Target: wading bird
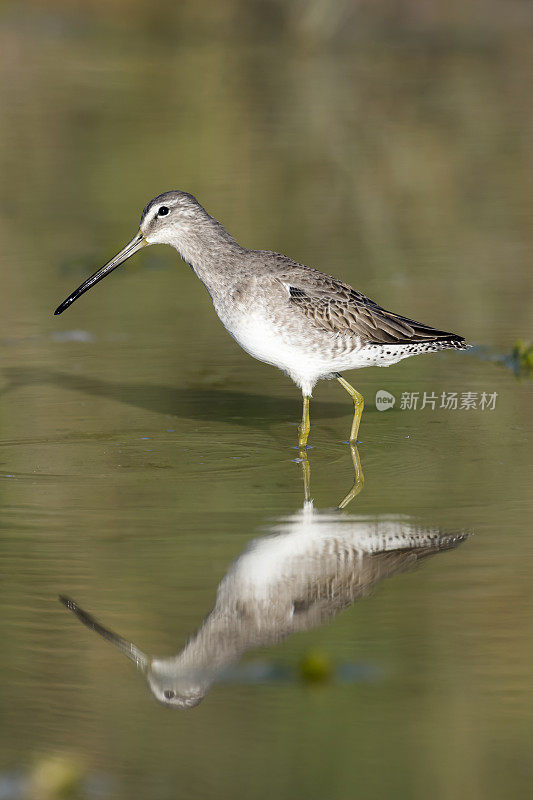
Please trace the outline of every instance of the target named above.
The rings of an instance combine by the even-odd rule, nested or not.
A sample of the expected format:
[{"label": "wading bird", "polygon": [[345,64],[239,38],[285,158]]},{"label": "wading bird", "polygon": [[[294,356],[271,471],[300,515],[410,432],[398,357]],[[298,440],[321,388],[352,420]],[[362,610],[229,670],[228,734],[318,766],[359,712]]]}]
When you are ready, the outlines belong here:
[{"label": "wading bird", "polygon": [[388,311],[347,284],[278,253],[242,247],[189,193],[175,190],[158,195],[143,210],[138,234],[110,261],[78,287],[54,312],[59,315],[80,296],[140,249],[150,244],[169,244],[175,248],[204,284],[210,294],[215,310],[226,329],[247,352],[257,359],[280,368],[300,387],[303,397],[302,421],[299,427],[299,447],[305,449],[310,429],[309,400],[313,388],[318,380],[336,378],[353,399],[354,413],[349,442],[356,443],[364,402],[362,395],[341,376],[340,372],[370,366],[389,366],[409,356],[448,348],[465,349],[465,339],[461,336],[440,330]]},{"label": "wading bird", "polygon": [[366,595],[378,581],[416,564],[427,557],[457,547],[466,539],[466,533],[446,534],[437,529],[420,527],[403,516],[359,517],[315,510],[311,501],[306,501],[302,510],[288,517],[272,528],[271,534],[252,541],[233,563],[219,585],[214,606],[199,629],[177,655],[164,658],[148,656],[135,645],[107,628],[69,598],[61,596],[60,600],[84,624],[110,642],[135,663],[146,679],[151,693],[161,703],[174,709],[186,709],[197,705],[206,695],[213,683],[229,672],[247,650],[276,644],[291,634],[324,624],[340,611]]}]

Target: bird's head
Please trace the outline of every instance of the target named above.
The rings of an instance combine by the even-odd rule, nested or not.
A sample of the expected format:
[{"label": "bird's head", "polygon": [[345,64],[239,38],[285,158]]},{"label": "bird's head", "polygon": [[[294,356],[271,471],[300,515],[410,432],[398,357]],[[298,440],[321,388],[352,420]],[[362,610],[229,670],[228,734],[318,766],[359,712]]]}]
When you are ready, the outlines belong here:
[{"label": "bird's head", "polygon": [[157,701],[169,708],[184,710],[191,708],[199,704],[211,686],[212,678],[208,673],[181,664],[179,657],[163,658],[151,658],[135,645],[105,626],[71,599],[62,595],[58,598],[82,623],[112,644],[130,660],[134,662],[139,671],[144,675],[151,693]]},{"label": "bird's head", "polygon": [[72,292],[70,296],[58,306],[54,313],[58,315],[64,311],[79,297],[141,249],[152,244],[172,244],[176,246],[189,235],[191,230],[197,228],[202,221],[214,221],[190,193],[174,190],[161,194],[148,203],[142,213],[139,231],[134,237],[119,253]]},{"label": "bird's head", "polygon": [[174,244],[190,229],[195,227],[209,216],[193,195],[182,191],[172,190],[157,196],[147,204],[142,213],[139,233],[142,235],[147,244]]},{"label": "bird's head", "polygon": [[197,706],[203,699],[210,685],[210,681],[202,679],[202,675],[192,670],[181,668],[176,658],[158,659],[153,658],[145,674],[151,693],[157,701],[166,706],[174,709],[185,710]]}]

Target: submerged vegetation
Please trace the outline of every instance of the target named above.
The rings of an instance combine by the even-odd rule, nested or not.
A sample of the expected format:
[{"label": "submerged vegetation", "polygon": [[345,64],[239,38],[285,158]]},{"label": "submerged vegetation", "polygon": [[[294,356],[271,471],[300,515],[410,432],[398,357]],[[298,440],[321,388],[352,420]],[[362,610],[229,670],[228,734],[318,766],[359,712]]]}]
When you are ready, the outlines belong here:
[{"label": "submerged vegetation", "polygon": [[519,338],[514,345],[511,354],[511,361],[514,366],[515,372],[520,375],[525,375],[529,377],[533,374],[533,344],[526,342]]}]

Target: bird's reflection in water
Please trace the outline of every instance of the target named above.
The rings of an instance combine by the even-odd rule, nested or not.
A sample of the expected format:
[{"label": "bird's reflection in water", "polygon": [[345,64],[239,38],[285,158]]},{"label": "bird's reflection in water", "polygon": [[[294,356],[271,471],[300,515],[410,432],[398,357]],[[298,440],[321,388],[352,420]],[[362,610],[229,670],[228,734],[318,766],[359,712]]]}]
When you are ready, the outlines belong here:
[{"label": "bird's reflection in water", "polygon": [[[347,515],[338,510],[322,511],[315,509],[309,497],[309,463],[303,459],[305,498],[303,508],[272,526],[269,534],[253,540],[233,562],[219,585],[214,606],[199,629],[176,656],[164,658],[150,657],[126,640],[106,628],[70,599],[61,596],[62,602],[85,624],[112,643],[137,665],[145,676],[150,690],[156,699],[168,707],[184,709],[198,705],[218,677],[239,659],[248,649],[273,645],[291,634],[321,625],[341,610],[367,594],[378,581],[412,565],[426,557],[458,546],[466,537],[465,533],[444,533],[437,529],[419,526],[403,516],[380,516],[374,517]],[[354,487],[339,505],[344,506],[361,489],[363,480],[357,450],[352,448],[356,478]]]},{"label": "bird's reflection in water", "polygon": [[[350,449],[354,472],[354,481],[351,489],[339,503],[337,509],[345,509],[351,501],[360,493],[364,486],[364,475],[362,469],[358,450],[355,445],[350,444]],[[302,467],[304,492],[304,504],[311,500],[310,483],[310,465],[306,451],[300,450],[300,458],[294,460],[301,462]]]}]

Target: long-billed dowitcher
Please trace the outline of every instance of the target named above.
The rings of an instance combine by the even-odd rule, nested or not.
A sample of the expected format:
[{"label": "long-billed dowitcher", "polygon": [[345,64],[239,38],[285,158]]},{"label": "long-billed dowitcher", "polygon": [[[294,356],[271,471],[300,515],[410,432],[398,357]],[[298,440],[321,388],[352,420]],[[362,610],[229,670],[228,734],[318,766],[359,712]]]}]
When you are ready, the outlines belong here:
[{"label": "long-billed dowitcher", "polygon": [[288,374],[301,389],[303,396],[303,412],[299,432],[299,447],[305,448],[310,429],[309,399],[317,380],[336,378],[353,399],[354,413],[349,442],[356,442],[364,402],[363,397],[339,374],[344,371],[369,366],[389,366],[409,356],[448,348],[465,349],[465,339],[461,336],[440,330],[388,311],[349,285],[276,252],[248,249],[238,244],[219,222],[207,213],[192,194],[175,190],[158,195],[143,210],[138,234],[115,257],[83,283],[56,309],[55,314],[60,314],[80,296],[141,248],[158,243],[172,245],[205,285],[218,315],[226,329],[246,351],[259,360],[276,366]]},{"label": "long-billed dowitcher", "polygon": [[309,630],[327,622],[343,609],[367,595],[379,581],[416,564],[429,556],[458,547],[466,539],[467,533],[445,533],[436,528],[421,527],[403,516],[366,517],[345,516],[314,510],[312,502],[306,502],[302,510],[286,518],[272,529],[273,534],[252,541],[233,563],[219,585],[214,606],[200,627],[178,654],[164,658],[148,656],[134,644],[110,630],[68,598],[60,595],[61,602],[84,624],[110,642],[135,663],[146,679],[152,695],[162,704],[175,709],[186,709],[196,706],[205,696],[214,682],[230,670],[248,649],[274,645],[294,633]]}]

